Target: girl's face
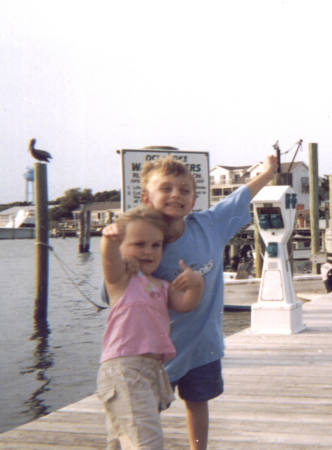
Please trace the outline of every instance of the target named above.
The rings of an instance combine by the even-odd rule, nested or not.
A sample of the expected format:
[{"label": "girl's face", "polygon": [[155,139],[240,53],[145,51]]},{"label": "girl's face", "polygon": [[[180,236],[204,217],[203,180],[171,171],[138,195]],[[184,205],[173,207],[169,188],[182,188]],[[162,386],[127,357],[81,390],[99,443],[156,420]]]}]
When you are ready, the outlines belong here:
[{"label": "girl's face", "polygon": [[147,205],[161,212],[170,218],[175,219],[180,219],[187,215],[193,208],[195,201],[195,195],[193,181],[191,177],[187,175],[173,176],[175,175],[164,175],[157,171],[152,173],[145,190],[142,194],[142,202]]},{"label": "girl's face", "polygon": [[125,236],[120,246],[120,250],[122,258],[126,258],[135,259],[139,264],[140,270],[146,275],[148,275],[155,271],[159,265],[161,261],[164,236],[161,230],[153,225],[140,219],[138,219],[129,223],[126,228]]}]

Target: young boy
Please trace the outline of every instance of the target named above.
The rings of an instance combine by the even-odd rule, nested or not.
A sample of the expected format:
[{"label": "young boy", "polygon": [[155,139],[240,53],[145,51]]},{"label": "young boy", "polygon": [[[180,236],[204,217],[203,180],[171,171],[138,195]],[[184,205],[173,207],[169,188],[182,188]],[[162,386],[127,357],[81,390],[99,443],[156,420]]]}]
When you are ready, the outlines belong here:
[{"label": "young boy", "polygon": [[222,332],[223,298],[223,250],[228,241],[239,229],[250,221],[249,207],[251,198],[272,179],[277,167],[277,158],[271,154],[265,159],[263,172],[220,202],[206,211],[189,214],[195,203],[195,186],[193,177],[185,165],[171,157],[166,157],[144,165],[141,173],[142,195],[142,203],[162,212],[174,237],[165,247],[161,263],[154,275],[163,279],[179,282],[184,290],[191,282],[190,277],[181,273],[178,263],[179,259],[183,259],[185,264],[194,271],[198,271],[204,276],[204,290],[200,305],[193,312],[179,313],[171,310],[171,337],[177,352],[177,356],[166,364],[166,369],[173,387],[177,386],[180,397],[185,401],[190,445],[191,450],[207,449],[208,433],[208,400],[220,395],[223,391],[223,384],[220,361],[224,354],[224,346]]}]

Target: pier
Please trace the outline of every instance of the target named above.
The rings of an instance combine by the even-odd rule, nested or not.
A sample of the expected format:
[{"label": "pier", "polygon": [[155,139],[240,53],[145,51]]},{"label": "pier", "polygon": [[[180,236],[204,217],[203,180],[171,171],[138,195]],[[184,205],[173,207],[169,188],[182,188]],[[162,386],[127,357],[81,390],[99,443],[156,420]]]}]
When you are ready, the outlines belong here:
[{"label": "pier", "polygon": [[[254,334],[247,329],[226,338],[226,354],[223,361],[225,386],[224,394],[210,402],[210,423],[209,450],[234,449],[248,450],[291,449],[332,449],[332,294],[320,294],[312,288],[311,292],[296,295],[307,300],[303,305],[303,317],[306,327],[303,332],[290,335],[264,335]],[[82,450],[105,448],[104,414],[100,403],[95,394],[39,419],[0,434],[0,448],[21,450],[36,449]],[[184,405],[181,400],[176,400],[162,415],[166,450],[189,449],[186,430]]]}]

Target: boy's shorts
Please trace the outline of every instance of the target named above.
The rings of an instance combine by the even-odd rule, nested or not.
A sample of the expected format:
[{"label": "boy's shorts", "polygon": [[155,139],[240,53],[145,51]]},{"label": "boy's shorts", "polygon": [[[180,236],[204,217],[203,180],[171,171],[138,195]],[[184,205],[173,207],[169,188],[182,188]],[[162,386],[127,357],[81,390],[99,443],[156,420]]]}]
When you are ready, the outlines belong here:
[{"label": "boy's shorts", "polygon": [[116,358],[103,362],[99,370],[97,383],[98,395],[104,405],[108,435],[108,449],[143,449],[159,450],[163,448],[163,437],[159,414],[160,410],[167,408],[170,402],[175,398],[162,362],[145,356],[130,356]]},{"label": "boy's shorts", "polygon": [[221,361],[220,359],[199,367],[198,367],[191,370],[179,380],[171,383],[174,390],[177,385],[179,396],[184,400],[195,402],[205,402],[220,395],[223,391],[223,381],[222,374]]}]

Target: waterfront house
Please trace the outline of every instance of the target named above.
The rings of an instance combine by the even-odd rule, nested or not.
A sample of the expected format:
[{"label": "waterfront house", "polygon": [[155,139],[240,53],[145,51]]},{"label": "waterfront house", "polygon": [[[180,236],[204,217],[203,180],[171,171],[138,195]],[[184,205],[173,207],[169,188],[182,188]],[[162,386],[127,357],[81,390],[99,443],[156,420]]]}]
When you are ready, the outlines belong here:
[{"label": "waterfront house", "polygon": [[[240,186],[246,183],[257,175],[262,171],[263,163],[261,162],[253,165],[234,166],[218,165],[213,167],[210,171],[211,199],[211,204],[215,204],[220,200],[228,195]],[[292,186],[297,196],[298,201],[297,208],[297,223],[301,228],[307,224],[309,212],[309,170],[307,165],[303,161],[292,163],[281,163],[281,174],[291,173],[292,179]]]},{"label": "waterfront house", "polygon": [[[120,201],[106,201],[104,202],[96,202],[86,205],[86,210],[90,211],[91,217],[91,227],[95,229],[104,227],[106,224],[110,223],[120,215]],[[80,217],[81,209],[77,209],[73,211],[73,217],[76,222],[78,221]]]},{"label": "waterfront house", "polygon": [[[296,230],[302,229],[305,234],[306,240],[302,234],[296,243],[296,249],[301,246],[310,246],[310,230],[309,195],[309,171],[308,166],[302,161],[292,163],[281,163],[281,173],[284,174],[290,173],[292,180],[292,186],[297,195],[298,202],[297,207],[295,223]],[[240,186],[246,183],[257,175],[262,172],[264,163],[260,162],[253,165],[230,166],[222,165],[215,166],[210,170],[211,202],[212,205],[224,198]],[[254,228],[252,224],[241,229],[225,248],[225,263],[231,265],[230,245],[234,245],[238,248],[238,252],[241,258],[243,253],[248,252],[248,247],[253,249],[254,243]],[[309,234],[309,239],[306,238]]]}]

